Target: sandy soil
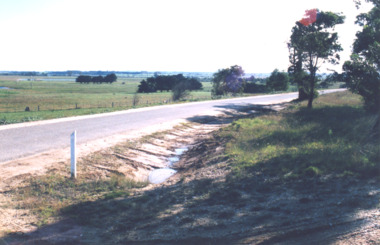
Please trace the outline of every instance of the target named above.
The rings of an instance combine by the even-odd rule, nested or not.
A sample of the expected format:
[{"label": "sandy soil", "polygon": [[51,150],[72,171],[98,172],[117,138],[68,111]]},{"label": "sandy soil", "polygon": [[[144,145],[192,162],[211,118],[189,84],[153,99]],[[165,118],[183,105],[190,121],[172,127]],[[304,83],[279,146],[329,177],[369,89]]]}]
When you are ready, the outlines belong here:
[{"label": "sandy soil", "polygon": [[[134,191],[133,195],[109,201],[97,201],[85,207],[78,206],[78,219],[63,219],[39,229],[33,225],[33,216],[27,210],[17,209],[9,204],[9,190],[24,183],[26,179],[42,174],[51,168],[59,169],[63,173],[69,174],[62,165],[68,165],[65,151],[56,151],[4,164],[6,170],[1,174],[0,199],[0,225],[4,232],[16,232],[17,236],[6,236],[0,243],[9,244],[86,244],[90,243],[127,244],[320,244],[380,244],[380,184],[378,179],[341,178],[336,176],[326,176],[286,181],[270,177],[259,171],[255,177],[237,182],[230,181],[230,168],[227,159],[223,157],[224,143],[212,133],[235,119],[252,112],[255,108],[245,108],[244,111],[229,110],[224,115],[199,117],[196,121],[174,127],[176,122],[166,128],[160,125],[159,130],[168,129],[163,133],[157,133],[157,129],[134,135],[123,135],[83,146],[81,158],[88,164],[80,170],[105,175],[110,172],[117,172],[139,180],[145,180],[151,170],[165,166],[169,157],[174,155],[174,149],[186,146],[190,148],[176,165],[177,174],[163,184],[151,185]],[[130,207],[122,210],[102,209],[100,213],[87,211],[103,206],[108,207],[118,207],[124,205]],[[101,220],[101,226],[93,225],[92,219]],[[128,143],[118,147],[109,147],[123,141]],[[93,161],[94,154],[103,161]],[[83,223],[84,218],[90,222]],[[149,133],[149,137],[141,137]]]}]

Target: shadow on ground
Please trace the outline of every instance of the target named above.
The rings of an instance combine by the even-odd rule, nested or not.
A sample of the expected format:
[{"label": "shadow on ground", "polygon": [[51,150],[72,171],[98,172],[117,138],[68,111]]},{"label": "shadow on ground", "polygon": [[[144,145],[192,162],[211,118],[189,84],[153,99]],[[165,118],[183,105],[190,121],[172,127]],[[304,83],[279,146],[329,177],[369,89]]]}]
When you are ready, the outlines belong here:
[{"label": "shadow on ground", "polygon": [[271,112],[275,112],[275,108],[283,107],[285,104],[264,105],[246,104],[225,104],[227,105],[215,106],[214,107],[219,109],[223,116],[212,116],[204,115],[187,118],[188,121],[192,122],[208,124],[227,124],[237,119],[247,117],[248,115],[253,116],[257,116],[261,114]]},{"label": "shadow on ground", "polygon": [[83,203],[69,207],[62,211],[62,221],[41,228],[33,232],[21,235],[14,234],[4,238],[5,244],[156,244],[272,244],[277,242],[292,244],[327,244],[336,242],[339,237],[354,231],[360,231],[364,229],[378,229],[378,214],[362,214],[377,207],[379,199],[379,182],[351,179],[307,179],[296,182],[283,182],[279,180],[267,179],[263,176],[252,179],[242,179],[239,183],[219,182],[214,179],[199,179],[184,183],[178,183],[172,186],[163,186],[139,195],[111,200],[101,200]]},{"label": "shadow on ground", "polygon": [[[188,151],[184,156],[187,167],[180,171],[176,179],[152,189],[137,192],[133,195],[109,200],[105,199],[82,203],[65,208],[61,213],[61,221],[40,228],[33,232],[22,234],[11,234],[1,240],[5,244],[271,244],[275,243],[286,244],[331,244],[349,238],[346,234],[359,234],[366,230],[374,231],[373,235],[366,233],[364,243],[375,243],[380,231],[379,217],[380,179],[362,179],[354,177],[318,176],[286,180],[272,175],[259,167],[251,170],[249,175],[237,176],[231,172],[231,168],[222,155],[215,150],[225,145],[219,138],[212,138],[201,143],[205,147],[196,147]],[[226,116],[221,118],[209,117],[200,117],[188,118],[193,122],[223,124],[240,115],[247,116],[241,112],[270,110],[271,109],[252,105],[229,105],[224,107]]]}]

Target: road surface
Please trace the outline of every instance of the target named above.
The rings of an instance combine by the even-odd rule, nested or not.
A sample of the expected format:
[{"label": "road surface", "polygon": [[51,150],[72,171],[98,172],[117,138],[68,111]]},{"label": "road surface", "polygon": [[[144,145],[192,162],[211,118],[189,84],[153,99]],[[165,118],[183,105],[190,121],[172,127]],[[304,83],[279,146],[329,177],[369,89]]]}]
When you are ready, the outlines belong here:
[{"label": "road surface", "polygon": [[[186,119],[212,111],[218,110],[235,105],[258,104],[266,104],[290,101],[297,97],[297,93],[270,95],[220,100],[161,106],[94,115],[51,120],[29,123],[0,126],[0,163],[20,158],[55,149],[60,149],[70,146],[70,135],[75,129],[77,132],[77,143],[79,144],[98,139],[103,138],[121,133],[129,132],[162,123],[179,119]],[[337,90],[329,90],[332,92]]]}]

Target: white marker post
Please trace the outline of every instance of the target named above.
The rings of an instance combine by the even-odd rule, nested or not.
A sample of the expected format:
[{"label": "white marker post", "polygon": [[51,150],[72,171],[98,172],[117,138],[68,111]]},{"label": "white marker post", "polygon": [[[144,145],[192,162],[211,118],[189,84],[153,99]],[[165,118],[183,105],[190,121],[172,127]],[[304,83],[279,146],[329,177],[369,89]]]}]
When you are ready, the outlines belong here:
[{"label": "white marker post", "polygon": [[76,178],[76,131],[74,131],[71,135],[71,178]]}]

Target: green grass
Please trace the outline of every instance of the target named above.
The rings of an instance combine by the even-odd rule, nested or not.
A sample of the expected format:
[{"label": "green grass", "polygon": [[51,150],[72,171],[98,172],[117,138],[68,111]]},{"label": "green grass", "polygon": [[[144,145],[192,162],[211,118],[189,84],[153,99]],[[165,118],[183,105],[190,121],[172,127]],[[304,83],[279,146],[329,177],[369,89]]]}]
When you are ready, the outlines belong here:
[{"label": "green grass", "polygon": [[[139,94],[139,103],[133,106],[133,97],[141,79],[131,78],[119,78],[117,83],[110,84],[78,84],[74,82],[66,81],[53,82],[41,81],[17,81],[17,77],[6,77],[0,77],[0,86],[12,88],[12,90],[0,90],[0,124],[6,124],[22,122],[57,118],[100,113],[122,110],[138,107],[142,107],[165,104],[171,101],[171,92]],[[211,83],[203,83],[204,90],[191,92],[188,101],[192,101],[207,100],[211,99]],[[29,106],[30,112],[24,110]]]},{"label": "green grass", "polygon": [[307,110],[305,103],[296,104],[283,112],[247,119],[238,120],[221,132],[221,136],[229,139],[225,153],[232,159],[235,176],[247,177],[258,171],[262,171],[270,175],[295,178],[320,175],[333,174],[343,175],[347,174],[368,177],[380,175],[380,142],[374,142],[369,140],[370,131],[375,122],[375,116],[368,114],[363,110],[361,101],[359,97],[348,92],[320,96],[317,100],[313,110]]},{"label": "green grass", "polygon": [[109,178],[95,181],[81,178],[75,180],[56,174],[47,174],[47,175],[36,177],[30,180],[26,186],[15,190],[15,200],[18,204],[18,208],[28,209],[38,217],[39,221],[37,225],[40,226],[46,224],[50,218],[58,215],[62,209],[75,204],[104,199],[104,200],[117,198],[123,196],[128,196],[131,188],[138,188],[146,186],[146,183],[141,183],[133,181],[122,176],[114,175]]}]

